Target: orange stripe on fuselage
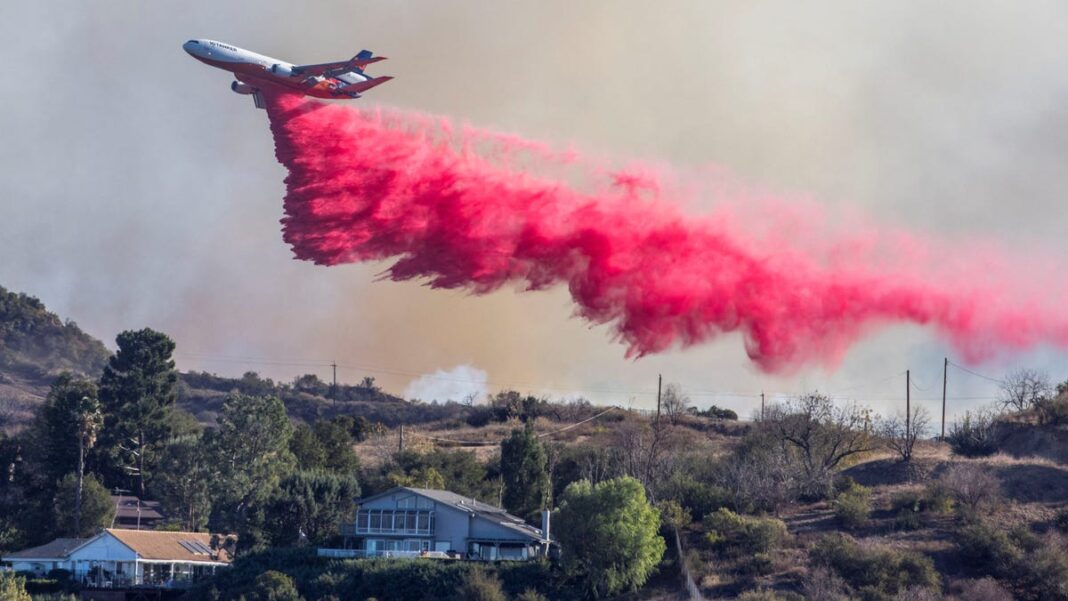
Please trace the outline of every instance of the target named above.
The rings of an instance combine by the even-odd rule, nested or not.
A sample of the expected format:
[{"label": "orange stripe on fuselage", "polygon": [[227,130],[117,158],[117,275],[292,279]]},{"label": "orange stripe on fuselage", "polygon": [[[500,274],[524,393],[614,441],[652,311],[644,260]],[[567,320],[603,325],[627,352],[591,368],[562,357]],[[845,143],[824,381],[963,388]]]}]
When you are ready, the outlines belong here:
[{"label": "orange stripe on fuselage", "polygon": [[240,81],[254,85],[257,81],[276,86],[280,86],[298,91],[306,95],[321,98],[331,99],[337,97],[330,84],[334,81],[330,79],[320,81],[310,88],[303,86],[303,80],[298,80],[288,77],[275,75],[266,67],[259,64],[211,59],[198,56],[193,56],[198,60],[209,65],[232,73]]}]

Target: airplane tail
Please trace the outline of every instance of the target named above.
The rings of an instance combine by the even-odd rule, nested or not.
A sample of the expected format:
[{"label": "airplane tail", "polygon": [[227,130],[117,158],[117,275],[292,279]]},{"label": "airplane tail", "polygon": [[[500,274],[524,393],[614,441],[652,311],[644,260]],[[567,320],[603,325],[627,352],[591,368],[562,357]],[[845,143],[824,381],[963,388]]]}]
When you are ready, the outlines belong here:
[{"label": "airplane tail", "polygon": [[361,73],[363,72],[363,68],[369,65],[386,59],[386,57],[379,56],[375,58],[372,51],[364,49],[362,50],[349,61],[348,66]]}]

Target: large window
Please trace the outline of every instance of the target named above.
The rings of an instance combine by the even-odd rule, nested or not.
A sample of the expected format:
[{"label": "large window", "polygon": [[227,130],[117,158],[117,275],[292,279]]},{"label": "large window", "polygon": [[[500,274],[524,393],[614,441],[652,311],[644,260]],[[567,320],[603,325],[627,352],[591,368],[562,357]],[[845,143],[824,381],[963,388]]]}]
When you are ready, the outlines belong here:
[{"label": "large window", "polygon": [[356,522],[356,532],[361,534],[376,533],[407,534],[432,534],[434,529],[434,512],[422,510],[371,510],[358,510]]}]

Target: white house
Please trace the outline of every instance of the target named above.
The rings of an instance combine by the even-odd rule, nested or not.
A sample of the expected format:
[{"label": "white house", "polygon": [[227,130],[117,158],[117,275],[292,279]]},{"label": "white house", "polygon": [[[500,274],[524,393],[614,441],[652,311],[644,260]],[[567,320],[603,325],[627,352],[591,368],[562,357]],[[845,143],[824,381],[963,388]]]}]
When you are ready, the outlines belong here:
[{"label": "white house", "polygon": [[89,539],[58,539],[46,545],[4,556],[3,561],[12,562],[12,569],[43,573],[58,567],[70,571],[76,581],[90,587],[109,588],[136,586],[167,588],[181,587],[213,574],[218,569],[230,566],[235,538],[202,533],[111,529],[104,529]]},{"label": "white house", "polygon": [[40,546],[11,553],[2,557],[2,561],[11,564],[11,568],[15,571],[32,573],[38,576],[43,576],[53,569],[61,569],[70,570],[69,555],[72,551],[88,542],[91,538],[60,538]]},{"label": "white house", "polygon": [[320,549],[320,555],[342,557],[366,556],[407,557],[423,556],[440,557],[449,556],[483,560],[525,560],[547,554],[550,543],[548,535],[548,515],[543,516],[542,529],[533,527],[502,509],[444,490],[398,487],[376,495],[360,500],[354,522],[342,525],[341,534],[345,537],[347,549]]}]

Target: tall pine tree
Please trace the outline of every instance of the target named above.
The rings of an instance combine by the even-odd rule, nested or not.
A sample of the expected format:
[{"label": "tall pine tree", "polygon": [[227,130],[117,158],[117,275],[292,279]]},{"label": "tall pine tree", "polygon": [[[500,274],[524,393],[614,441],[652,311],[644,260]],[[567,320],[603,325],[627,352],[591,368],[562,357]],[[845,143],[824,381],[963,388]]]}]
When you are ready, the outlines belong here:
[{"label": "tall pine tree", "polygon": [[518,429],[513,430],[510,437],[501,442],[501,469],[504,485],[503,504],[508,511],[527,520],[537,515],[546,505],[550,486],[547,468],[547,457],[544,447],[535,435],[532,422],[528,422],[522,430]]},{"label": "tall pine tree", "polygon": [[165,334],[147,328],[137,331],[124,331],[117,336],[118,351],[108,362],[100,382],[100,397],[105,413],[105,425],[101,439],[101,467],[108,483],[131,482],[135,491],[144,499],[146,478],[154,468],[159,449],[170,436],[170,411],[176,399],[177,374],[172,356],[176,344]]}]

